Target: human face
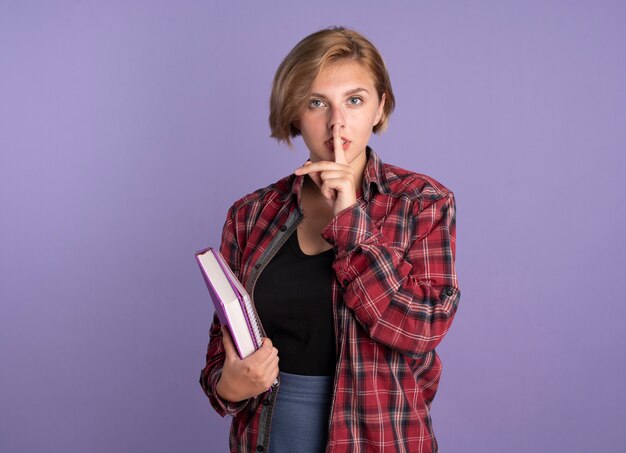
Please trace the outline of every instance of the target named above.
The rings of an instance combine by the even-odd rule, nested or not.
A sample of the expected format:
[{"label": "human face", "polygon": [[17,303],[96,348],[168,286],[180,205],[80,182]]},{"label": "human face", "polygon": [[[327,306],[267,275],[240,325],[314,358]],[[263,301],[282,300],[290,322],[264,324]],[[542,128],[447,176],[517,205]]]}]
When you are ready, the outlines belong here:
[{"label": "human face", "polygon": [[310,153],[311,162],[323,161],[334,161],[333,128],[334,124],[340,124],[343,147],[348,162],[360,175],[364,170],[367,158],[365,151],[374,126],[380,121],[383,112],[384,96],[380,100],[369,70],[357,61],[347,60],[329,64],[320,72],[312,84],[309,101],[302,111],[296,124]]}]

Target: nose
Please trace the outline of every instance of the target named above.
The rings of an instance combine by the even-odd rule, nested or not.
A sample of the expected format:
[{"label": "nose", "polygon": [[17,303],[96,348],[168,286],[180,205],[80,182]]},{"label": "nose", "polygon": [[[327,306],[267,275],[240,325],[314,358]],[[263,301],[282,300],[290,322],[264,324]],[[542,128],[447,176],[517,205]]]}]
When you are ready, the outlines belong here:
[{"label": "nose", "polygon": [[334,106],[329,109],[330,114],[329,117],[329,122],[328,126],[331,131],[336,124],[339,124],[342,128],[346,126],[345,117],[344,113],[341,106]]}]

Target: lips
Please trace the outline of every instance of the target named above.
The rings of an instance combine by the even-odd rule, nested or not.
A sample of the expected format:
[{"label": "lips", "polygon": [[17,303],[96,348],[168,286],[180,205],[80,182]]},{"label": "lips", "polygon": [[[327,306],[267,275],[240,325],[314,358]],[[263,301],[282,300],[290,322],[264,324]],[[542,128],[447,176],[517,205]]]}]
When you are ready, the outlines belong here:
[{"label": "lips", "polygon": [[[341,137],[342,143],[344,146],[348,145],[352,142],[344,137]],[[326,144],[331,146],[332,148],[334,145],[334,140],[335,139],[331,138],[325,142]]]},{"label": "lips", "polygon": [[[334,152],[334,141],[332,138],[324,142],[324,143],[328,151],[332,153]],[[347,152],[350,146],[351,142],[351,141],[343,137],[341,137],[342,141],[342,147],[345,152]]]}]

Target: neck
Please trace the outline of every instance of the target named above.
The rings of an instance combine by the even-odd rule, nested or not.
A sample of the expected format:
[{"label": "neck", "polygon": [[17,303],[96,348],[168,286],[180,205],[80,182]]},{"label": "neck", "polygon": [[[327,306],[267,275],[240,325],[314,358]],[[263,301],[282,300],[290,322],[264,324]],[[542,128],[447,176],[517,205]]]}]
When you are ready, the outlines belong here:
[{"label": "neck", "polygon": [[355,189],[357,193],[361,191],[364,177],[364,174],[368,159],[366,149],[361,153],[359,153],[358,157],[349,164],[353,169],[355,173]]}]

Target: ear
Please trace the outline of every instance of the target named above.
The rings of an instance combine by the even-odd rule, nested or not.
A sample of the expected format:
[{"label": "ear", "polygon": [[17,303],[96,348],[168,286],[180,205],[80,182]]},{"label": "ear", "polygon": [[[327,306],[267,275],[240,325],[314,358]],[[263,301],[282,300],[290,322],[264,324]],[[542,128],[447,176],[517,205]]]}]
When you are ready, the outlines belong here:
[{"label": "ear", "polygon": [[384,110],[384,108],[386,97],[384,92],[383,94],[376,112],[375,119],[373,126],[377,126],[380,121],[382,117]]},{"label": "ear", "polygon": [[298,119],[291,121],[291,125],[297,129],[300,130],[300,123],[299,119]]}]

